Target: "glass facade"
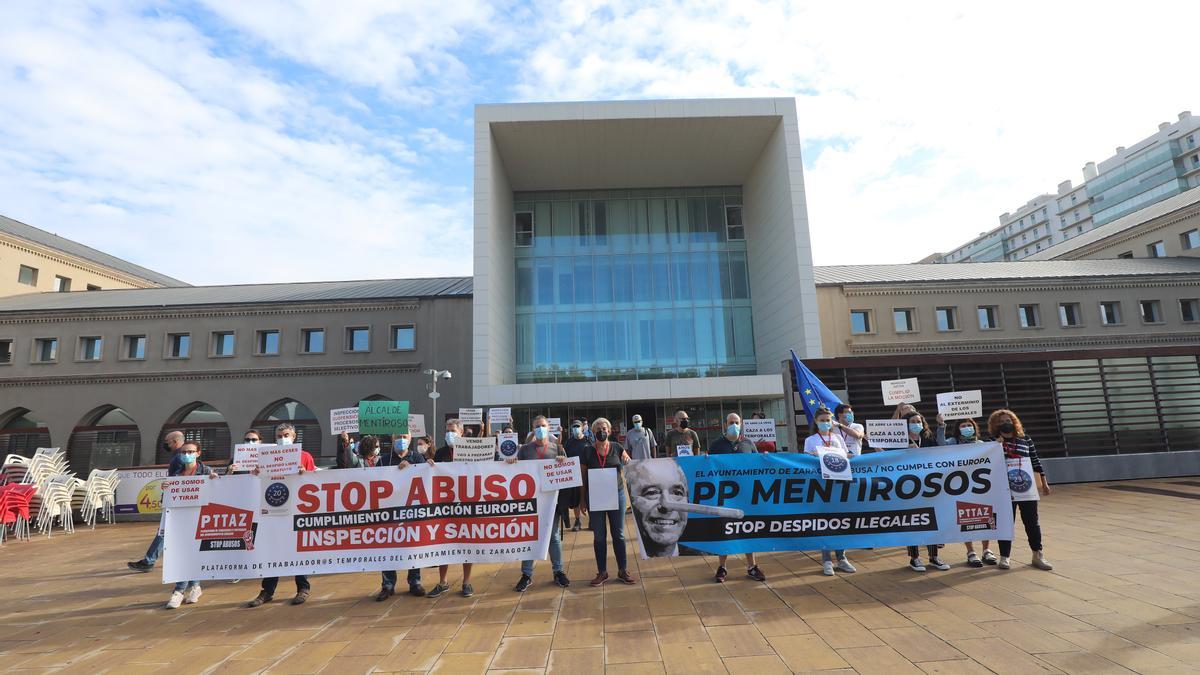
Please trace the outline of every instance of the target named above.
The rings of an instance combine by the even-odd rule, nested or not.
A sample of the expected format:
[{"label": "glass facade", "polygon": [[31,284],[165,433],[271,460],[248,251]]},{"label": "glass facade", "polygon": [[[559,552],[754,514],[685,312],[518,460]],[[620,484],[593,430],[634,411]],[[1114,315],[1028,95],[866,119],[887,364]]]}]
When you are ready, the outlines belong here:
[{"label": "glass facade", "polygon": [[748,266],[743,229],[741,187],[514,193],[516,322],[517,383],[670,378],[753,374],[756,370]]}]

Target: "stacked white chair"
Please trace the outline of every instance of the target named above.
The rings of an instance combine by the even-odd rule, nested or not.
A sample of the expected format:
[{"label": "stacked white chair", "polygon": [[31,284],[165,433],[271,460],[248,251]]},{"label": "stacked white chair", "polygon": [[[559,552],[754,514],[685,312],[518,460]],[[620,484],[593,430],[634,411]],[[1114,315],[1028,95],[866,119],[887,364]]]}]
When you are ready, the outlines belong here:
[{"label": "stacked white chair", "polygon": [[21,482],[38,486],[39,493],[43,491],[46,484],[52,477],[67,473],[68,465],[65,455],[59,448],[39,448],[29,462],[26,476]]},{"label": "stacked white chair", "polygon": [[64,473],[49,478],[40,492],[41,504],[37,517],[39,531],[51,537],[54,524],[54,518],[59,518],[59,523],[63,530],[69,533],[73,533],[72,499],[78,487],[86,483],[76,478],[71,474]]},{"label": "stacked white chair", "polygon": [[84,485],[84,496],[80,512],[83,522],[95,529],[98,514],[104,518],[110,524],[114,522],[115,492],[119,479],[118,470],[93,470]]},{"label": "stacked white chair", "polygon": [[4,461],[2,469],[0,469],[0,484],[13,483],[22,483],[27,475],[30,459],[21,455],[15,454],[9,454]]}]

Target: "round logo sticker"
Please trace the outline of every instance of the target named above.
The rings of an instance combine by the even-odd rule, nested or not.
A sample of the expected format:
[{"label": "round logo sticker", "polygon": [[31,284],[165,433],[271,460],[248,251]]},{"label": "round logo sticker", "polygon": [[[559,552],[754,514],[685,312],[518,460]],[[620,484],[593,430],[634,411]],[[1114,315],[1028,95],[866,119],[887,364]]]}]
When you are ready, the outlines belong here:
[{"label": "round logo sticker", "polygon": [[289,497],[289,491],[286,485],[280,482],[275,482],[268,486],[265,492],[265,499],[268,504],[273,507],[279,507],[286,503]]},{"label": "round logo sticker", "polygon": [[1008,479],[1011,492],[1021,494],[1028,492],[1033,487],[1033,481],[1031,476],[1026,472],[1019,468],[1015,468],[1008,471]]},{"label": "round logo sticker", "polygon": [[511,457],[515,456],[518,450],[517,444],[514,441],[507,439],[500,444],[500,452],[503,457]]},{"label": "round logo sticker", "polygon": [[832,473],[839,473],[845,471],[848,466],[847,459],[837,454],[829,453],[822,456],[822,461],[825,467]]}]

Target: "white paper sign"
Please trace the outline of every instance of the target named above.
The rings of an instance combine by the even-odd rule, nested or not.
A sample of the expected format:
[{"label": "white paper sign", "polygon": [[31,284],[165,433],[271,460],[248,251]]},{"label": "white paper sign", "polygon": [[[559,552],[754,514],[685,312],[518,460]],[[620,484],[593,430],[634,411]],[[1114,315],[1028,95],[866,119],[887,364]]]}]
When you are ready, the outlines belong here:
[{"label": "white paper sign", "polygon": [[344,432],[347,433],[358,433],[359,429],[359,421],[358,417],[359,409],[356,407],[331,409],[330,414],[330,427],[332,435],[339,435]]},{"label": "white paper sign", "polygon": [[906,420],[901,419],[895,420],[867,420],[865,425],[868,445],[873,448],[879,449],[902,448],[909,448],[909,439]]},{"label": "white paper sign", "polygon": [[754,442],[765,441],[776,442],[777,438],[776,431],[776,423],[774,419],[747,419],[743,421],[743,435],[748,439]]},{"label": "white paper sign", "polygon": [[488,419],[489,423],[500,428],[511,421],[511,407],[504,407],[502,408],[492,408],[488,409]]},{"label": "white paper sign", "polygon": [[423,414],[410,414],[408,420],[410,437],[414,439],[426,435],[425,423]]},{"label": "white paper sign", "polygon": [[822,478],[829,480],[842,480],[847,481],[852,480],[850,463],[845,452],[834,448],[818,448],[818,458],[821,466]]},{"label": "white paper sign", "polygon": [[483,422],[483,408],[459,408],[459,419],[462,424],[467,425],[481,425]]},{"label": "white paper sign", "polygon": [[268,445],[259,445],[259,462],[261,473],[271,477],[280,477],[299,473],[301,466],[301,446],[296,444],[282,445],[270,444]]},{"label": "white paper sign", "polygon": [[541,460],[540,465],[542,473],[541,491],[553,491],[566,488],[581,487],[583,483],[579,457],[573,457],[561,463],[556,460]]},{"label": "white paper sign", "polygon": [[553,435],[561,437],[562,432],[561,423],[561,418],[548,418],[547,420],[550,432]]},{"label": "white paper sign", "polygon": [[618,477],[616,468],[605,468],[601,469],[588,469],[589,510],[595,512],[615,510],[619,508],[617,487]]},{"label": "white paper sign", "polygon": [[937,393],[937,400],[938,411],[946,420],[967,419],[982,416],[982,394],[980,389],[959,392]]},{"label": "white paper sign", "polygon": [[694,456],[693,450],[691,445],[685,444],[677,445],[677,456],[680,457],[690,456]]},{"label": "white paper sign", "polygon": [[254,444],[247,443],[235,445],[233,463],[239,471],[251,471],[259,467],[259,452],[260,444]]},{"label": "white paper sign", "polygon": [[902,403],[915,403],[921,400],[917,377],[897,380],[882,381],[881,386],[885,405],[896,405]]},{"label": "white paper sign", "polygon": [[162,509],[197,507],[202,506],[204,502],[201,498],[201,491],[206,481],[210,480],[206,475],[201,476],[175,476],[162,480]]},{"label": "white paper sign", "polygon": [[453,461],[473,462],[490,461],[495,460],[496,446],[496,437],[484,437],[482,438],[460,438],[455,441],[453,456]]},{"label": "white paper sign", "polygon": [[1013,501],[1036,501],[1040,498],[1030,458],[1026,457],[1006,458],[1007,474],[1010,493]]},{"label": "white paper sign", "polygon": [[499,451],[501,458],[516,457],[520,445],[517,433],[502,433],[497,436]]}]

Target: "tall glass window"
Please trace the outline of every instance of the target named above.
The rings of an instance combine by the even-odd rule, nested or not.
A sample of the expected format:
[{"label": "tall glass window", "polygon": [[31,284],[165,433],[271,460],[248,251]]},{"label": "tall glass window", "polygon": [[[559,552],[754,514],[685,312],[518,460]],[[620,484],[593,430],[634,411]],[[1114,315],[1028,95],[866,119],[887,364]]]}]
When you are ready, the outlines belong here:
[{"label": "tall glass window", "polygon": [[753,374],[755,366],[749,273],[740,187],[514,193],[514,222],[523,225],[532,213],[533,227],[519,227],[514,240],[517,379],[518,383],[682,377]]}]

